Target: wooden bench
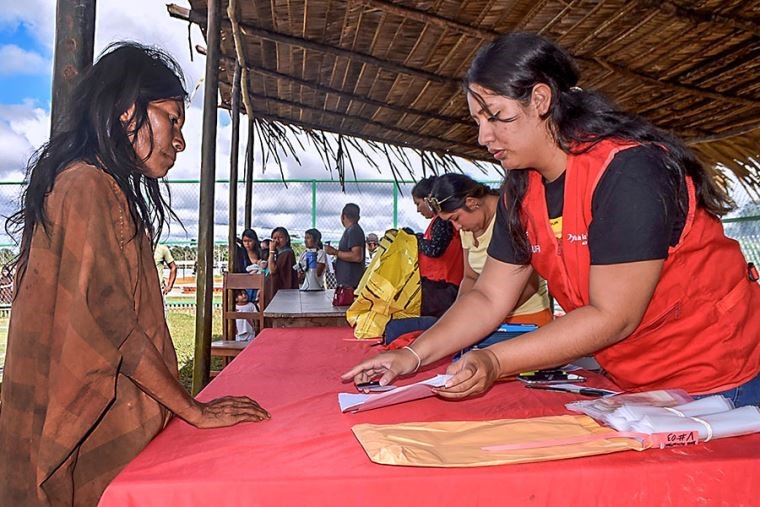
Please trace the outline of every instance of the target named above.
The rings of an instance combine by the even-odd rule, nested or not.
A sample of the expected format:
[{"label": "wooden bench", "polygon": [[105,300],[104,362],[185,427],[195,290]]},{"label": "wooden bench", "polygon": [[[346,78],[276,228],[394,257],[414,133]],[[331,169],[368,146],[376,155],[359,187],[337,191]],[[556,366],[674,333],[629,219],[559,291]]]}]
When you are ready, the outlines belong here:
[{"label": "wooden bench", "polygon": [[[228,365],[230,361],[242,351],[250,342],[245,341],[223,340],[212,342],[211,351],[211,356],[223,357],[223,366]],[[217,370],[212,370],[210,373],[210,377],[214,377],[221,371]]]}]

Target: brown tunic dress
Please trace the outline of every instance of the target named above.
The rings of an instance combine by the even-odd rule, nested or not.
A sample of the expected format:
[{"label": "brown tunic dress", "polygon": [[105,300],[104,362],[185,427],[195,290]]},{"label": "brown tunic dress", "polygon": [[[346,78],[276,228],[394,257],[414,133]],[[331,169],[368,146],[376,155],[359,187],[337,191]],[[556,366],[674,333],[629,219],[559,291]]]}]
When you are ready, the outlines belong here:
[{"label": "brown tunic dress", "polygon": [[165,425],[170,413],[137,386],[168,373],[177,376],[176,356],[165,321],[161,294],[149,239],[143,234],[136,237],[125,197],[109,174],[94,167],[78,162],[60,174],[45,202],[50,225],[48,236],[41,226],[35,230],[25,273],[12,306],[0,414],[0,505],[14,506],[53,505],[95,505],[108,483]]}]

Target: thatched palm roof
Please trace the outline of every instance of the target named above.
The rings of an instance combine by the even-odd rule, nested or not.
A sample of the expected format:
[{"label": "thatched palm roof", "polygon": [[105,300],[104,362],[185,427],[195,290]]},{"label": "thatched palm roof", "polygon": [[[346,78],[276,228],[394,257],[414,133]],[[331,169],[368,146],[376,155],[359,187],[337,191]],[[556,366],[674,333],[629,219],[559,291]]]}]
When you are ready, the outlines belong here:
[{"label": "thatched palm roof", "polygon": [[[427,163],[451,163],[451,156],[490,161],[488,153],[477,145],[476,136],[459,83],[477,49],[503,32],[518,30],[539,32],[561,43],[575,56],[583,73],[581,87],[602,90],[627,110],[636,112],[685,139],[708,164],[722,164],[737,174],[745,186],[760,195],[760,2],[747,0],[511,0],[274,0],[268,3],[249,0],[223,0],[220,82],[223,103],[228,105],[236,60],[247,69],[243,97],[246,107],[274,139],[286,125],[302,128],[319,139],[319,130],[425,151]],[[199,24],[205,31],[206,0],[190,0],[191,10],[169,5],[171,15]]]}]

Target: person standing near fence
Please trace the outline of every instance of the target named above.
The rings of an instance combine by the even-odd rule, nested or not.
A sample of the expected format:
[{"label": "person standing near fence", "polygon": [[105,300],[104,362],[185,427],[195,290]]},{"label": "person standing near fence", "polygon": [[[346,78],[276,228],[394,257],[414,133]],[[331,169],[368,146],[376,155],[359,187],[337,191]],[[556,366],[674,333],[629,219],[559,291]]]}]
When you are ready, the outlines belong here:
[{"label": "person standing near fence", "polygon": [[270,248],[268,252],[268,266],[272,283],[272,292],[271,296],[267,296],[270,301],[280,289],[298,289],[298,278],[296,270],[296,258],[291,246],[291,239],[289,233],[285,227],[277,227],[272,231]]},{"label": "person standing near fence", "polygon": [[158,180],[165,176],[186,144],[182,135],[186,94],[179,65],[165,52],[133,43],[120,43],[109,46],[97,61],[82,74],[67,112],[71,128],[57,131],[29,163],[22,207],[10,220],[22,233],[4,372],[0,420],[0,506],[96,505],[106,486],[168,422],[171,412],[197,427],[218,427],[269,418],[269,414],[248,397],[227,397],[205,402],[195,401],[179,383],[175,350],[165,320],[150,238],[159,238],[166,216],[175,216],[163,199]]},{"label": "person standing near fence", "polygon": [[[177,274],[177,266],[170,249],[166,244],[158,244],[154,251],[154,263],[155,261],[158,276],[163,295],[167,295],[172,289],[176,280]],[[165,280],[164,272],[165,268],[169,268],[169,277]]]},{"label": "person standing near fence", "polygon": [[345,228],[337,249],[329,244],[325,246],[325,253],[336,256],[336,279],[339,286],[349,287],[356,289],[364,273],[365,249],[365,233],[359,224],[360,216],[360,209],[358,205],[353,203],[348,203],[343,208],[340,219],[342,224]]},{"label": "person standing near fence", "polygon": [[379,245],[379,240],[378,235],[374,233],[369,233],[366,238],[366,253],[365,264],[368,266],[378,249]]}]

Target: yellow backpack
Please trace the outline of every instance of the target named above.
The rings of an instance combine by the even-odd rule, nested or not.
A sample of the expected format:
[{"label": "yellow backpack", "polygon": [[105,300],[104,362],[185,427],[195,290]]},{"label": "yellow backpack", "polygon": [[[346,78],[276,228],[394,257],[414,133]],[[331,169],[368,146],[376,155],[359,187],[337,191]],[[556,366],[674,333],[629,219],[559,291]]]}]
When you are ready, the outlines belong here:
[{"label": "yellow backpack", "polygon": [[354,336],[359,339],[371,339],[381,337],[388,321],[392,318],[416,317],[420,315],[421,301],[420,278],[418,264],[418,246],[416,237],[403,231],[391,229],[387,231],[381,240],[377,251],[366,270],[356,290],[356,299],[346,312],[346,318],[354,328]]}]

